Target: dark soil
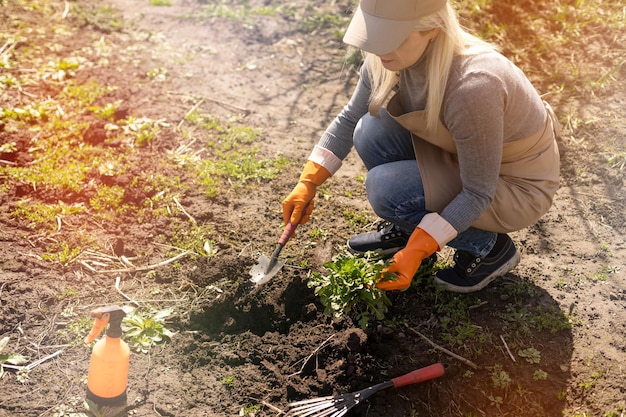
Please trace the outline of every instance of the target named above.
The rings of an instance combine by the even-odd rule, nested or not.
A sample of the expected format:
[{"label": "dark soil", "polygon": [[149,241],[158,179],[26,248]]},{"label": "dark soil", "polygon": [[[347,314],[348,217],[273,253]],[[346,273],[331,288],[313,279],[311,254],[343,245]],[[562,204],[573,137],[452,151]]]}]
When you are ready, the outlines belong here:
[{"label": "dark soil", "polygon": [[[167,326],[176,333],[170,342],[145,353],[132,353],[128,390],[129,416],[194,416],[278,415],[293,401],[355,391],[436,362],[445,363],[446,375],[433,381],[380,392],[353,410],[354,416],[584,416],[624,415],[626,404],[626,359],[625,194],[623,168],[606,162],[606,149],[624,150],[626,94],[621,83],[613,95],[578,105],[583,116],[600,120],[578,137],[567,126],[563,141],[562,184],[552,209],[534,226],[511,235],[523,253],[519,267],[478,294],[456,296],[433,292],[431,282],[422,282],[405,292],[391,294],[390,322],[375,322],[364,331],[349,317],[331,320],[306,282],[309,276],[343,249],[350,235],[373,228],[376,220],[368,205],[362,181],[366,171],[353,152],[337,175],[323,186],[326,198],[318,198],[312,220],[298,229],[298,234],[284,250],[285,268],[269,282],[253,292],[248,273],[260,254],[270,255],[282,230],[280,202],[298,180],[300,162],[287,166],[275,181],[225,190],[212,199],[193,186],[193,178],[180,178],[189,186],[178,202],[196,222],[210,226],[218,251],[213,257],[187,256],[149,272],[94,273],[78,261],[64,267],[40,259],[47,245],[68,230],[80,230],[95,240],[103,253],[139,257],[145,266],[171,258],[159,245],[190,220],[182,211],[173,219],[145,223],[133,217],[65,224],[54,234],[39,233],[11,216],[17,200],[27,194],[47,202],[61,198],[27,186],[0,194],[0,337],[11,336],[10,349],[38,359],[62,349],[62,353],[31,370],[28,382],[20,382],[15,371],[8,369],[0,382],[0,416],[71,416],[81,412],[91,348],[70,341],[68,310],[85,318],[93,307],[107,304],[132,305],[124,294],[139,305],[174,309]],[[346,102],[357,79],[356,69],[341,64],[346,48],[328,33],[302,31],[296,18],[280,14],[254,17],[251,21],[220,17],[193,19],[188,17],[201,12],[202,2],[180,1],[169,7],[148,6],[145,1],[115,0],[111,3],[126,20],[122,30],[106,31],[69,14],[75,33],[61,38],[54,29],[61,21],[64,3],[50,0],[57,20],[40,21],[18,2],[0,2],[0,16],[7,21],[16,12],[44,37],[58,37],[59,48],[50,55],[70,55],[102,38],[113,50],[105,59],[76,73],[78,83],[92,79],[118,87],[106,100],[123,100],[125,112],[169,122],[158,141],[146,149],[128,176],[116,178],[93,177],[95,182],[113,181],[126,188],[126,201],[142,201],[160,191],[133,188],[132,177],[153,170],[159,155],[184,143],[175,127],[201,98],[200,110],[224,119],[235,118],[263,132],[258,157],[283,156],[303,163],[325,127]],[[477,343],[444,337],[450,313],[439,306],[469,303],[467,311]],[[30,133],[13,131],[11,138],[22,150],[12,162],[29,164]],[[318,1],[303,4],[348,18],[347,1],[325,3]],[[531,364],[515,353],[530,346],[541,352],[540,364]],[[350,227],[344,212],[366,213],[371,222]],[[104,146],[104,128],[94,124],[86,141]],[[32,96],[55,96],[54,86],[23,87]],[[478,365],[476,369],[436,348],[424,338]],[[160,82],[146,76],[148,70],[167,68],[167,76]],[[513,380],[509,386],[497,385],[500,368]],[[0,91],[2,103],[28,99]],[[571,327],[557,329],[553,324],[571,320]],[[324,230],[323,237],[311,238],[312,230]],[[547,373],[547,379],[534,378],[538,369]],[[0,24],[6,34],[18,29]],[[548,323],[532,321],[542,313]],[[556,109],[560,116],[570,110],[564,107]],[[606,279],[595,279],[609,268]],[[0,144],[9,140],[4,132]]]}]

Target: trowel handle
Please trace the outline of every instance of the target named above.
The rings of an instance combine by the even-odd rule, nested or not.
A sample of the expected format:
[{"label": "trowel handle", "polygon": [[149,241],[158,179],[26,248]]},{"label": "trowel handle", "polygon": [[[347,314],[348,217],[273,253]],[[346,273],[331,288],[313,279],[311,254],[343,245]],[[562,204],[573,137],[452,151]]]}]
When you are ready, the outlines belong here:
[{"label": "trowel handle", "polygon": [[[298,224],[293,224],[290,220],[286,225],[284,230],[277,243],[281,246],[284,246],[294,234]],[[309,205],[310,204],[312,204],[312,200],[304,206],[303,210],[304,212]]]},{"label": "trowel handle", "polygon": [[278,244],[284,246],[289,240],[293,235],[296,229],[297,225],[295,225],[290,221],[289,221],[286,226],[278,241]]}]

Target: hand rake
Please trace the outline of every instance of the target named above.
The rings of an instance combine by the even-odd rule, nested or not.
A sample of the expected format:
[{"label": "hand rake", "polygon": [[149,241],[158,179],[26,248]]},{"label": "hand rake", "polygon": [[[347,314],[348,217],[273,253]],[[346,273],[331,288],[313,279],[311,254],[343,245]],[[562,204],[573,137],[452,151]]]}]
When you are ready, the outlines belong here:
[{"label": "hand rake", "polygon": [[302,417],[340,417],[345,415],[351,408],[364,401],[379,391],[391,387],[396,388],[411,384],[422,382],[442,376],[444,373],[444,367],[440,362],[426,367],[415,370],[407,374],[397,377],[393,379],[356,392],[334,396],[330,396],[300,401],[289,404],[290,408],[285,416]]}]

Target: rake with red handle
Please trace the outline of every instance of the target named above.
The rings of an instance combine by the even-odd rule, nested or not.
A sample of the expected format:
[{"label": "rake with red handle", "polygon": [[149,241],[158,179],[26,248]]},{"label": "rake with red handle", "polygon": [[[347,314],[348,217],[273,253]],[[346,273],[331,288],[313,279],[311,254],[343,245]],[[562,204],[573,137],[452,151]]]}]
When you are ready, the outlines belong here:
[{"label": "rake with red handle", "polygon": [[376,393],[387,388],[396,388],[429,380],[442,376],[444,373],[444,367],[440,362],[426,367],[415,370],[409,373],[378,384],[353,393],[318,398],[300,401],[289,404],[290,408],[285,416],[302,417],[340,417],[345,415],[351,408],[364,401]]}]

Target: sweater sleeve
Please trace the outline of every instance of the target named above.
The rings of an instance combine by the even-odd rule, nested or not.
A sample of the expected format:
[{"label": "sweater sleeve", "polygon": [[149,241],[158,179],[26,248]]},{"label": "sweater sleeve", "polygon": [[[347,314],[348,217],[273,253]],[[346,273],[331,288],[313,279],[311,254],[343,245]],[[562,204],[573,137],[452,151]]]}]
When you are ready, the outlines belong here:
[{"label": "sweater sleeve", "polygon": [[369,81],[369,79],[364,65],[360,72],[360,77],[351,98],[341,111],[330,124],[322,135],[317,146],[326,149],[334,154],[339,160],[343,160],[348,154],[352,148],[353,144],[353,135],[356,125],[363,115],[368,112],[368,105],[371,91]]},{"label": "sweater sleeve", "polygon": [[466,57],[460,57],[457,65],[451,73],[446,91],[442,113],[442,121],[451,133],[456,146],[462,184],[462,190],[439,214],[459,232],[466,230],[477,220],[493,201],[499,179],[504,143],[511,142],[524,138],[536,132],[545,124],[546,112],[540,96],[522,71],[509,60],[496,52]]}]

